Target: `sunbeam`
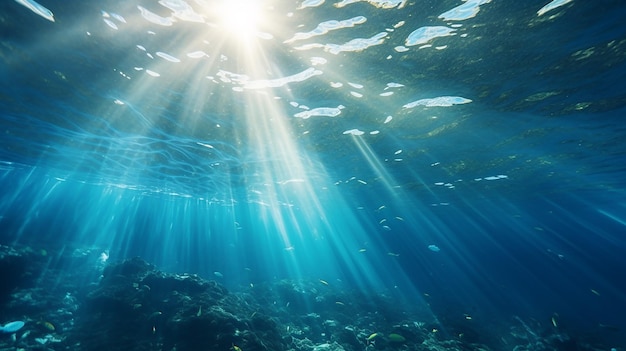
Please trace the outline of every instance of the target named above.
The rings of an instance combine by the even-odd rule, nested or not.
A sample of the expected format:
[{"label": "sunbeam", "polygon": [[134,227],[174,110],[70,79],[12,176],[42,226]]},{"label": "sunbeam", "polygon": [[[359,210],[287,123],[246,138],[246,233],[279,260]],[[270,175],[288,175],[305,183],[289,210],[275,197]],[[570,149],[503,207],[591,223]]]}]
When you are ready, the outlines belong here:
[{"label": "sunbeam", "polygon": [[0,3],[0,316],[0,349],[247,351],[589,350],[623,350],[625,317],[619,307],[626,301],[625,262],[626,129],[623,122],[626,91],[626,8],[616,2],[552,1],[548,3],[488,1],[324,0],[199,0],[59,1],[19,0]]}]

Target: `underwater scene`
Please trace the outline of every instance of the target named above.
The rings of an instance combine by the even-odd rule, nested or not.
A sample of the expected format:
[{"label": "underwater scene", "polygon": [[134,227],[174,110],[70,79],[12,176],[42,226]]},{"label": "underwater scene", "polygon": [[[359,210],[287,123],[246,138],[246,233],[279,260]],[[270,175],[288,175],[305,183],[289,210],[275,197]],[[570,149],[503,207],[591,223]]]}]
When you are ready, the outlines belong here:
[{"label": "underwater scene", "polygon": [[83,0],[4,0],[0,4],[0,350],[293,351],[625,351],[626,346],[626,2],[618,0]]}]

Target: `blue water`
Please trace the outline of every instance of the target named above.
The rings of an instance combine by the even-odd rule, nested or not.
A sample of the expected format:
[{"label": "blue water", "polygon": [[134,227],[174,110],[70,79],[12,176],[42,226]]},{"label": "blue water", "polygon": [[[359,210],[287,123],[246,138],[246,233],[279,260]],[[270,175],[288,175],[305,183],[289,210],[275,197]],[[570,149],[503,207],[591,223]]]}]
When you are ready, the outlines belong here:
[{"label": "blue water", "polygon": [[[137,255],[166,271],[198,273],[233,288],[282,279],[321,279],[371,293],[392,292],[398,299],[424,305],[442,319],[469,314],[497,333],[505,333],[511,318],[534,319],[548,326],[553,315],[573,333],[581,331],[616,347],[625,347],[626,309],[626,123],[626,7],[621,1],[570,1],[541,14],[537,13],[550,1],[422,1],[299,2],[260,1],[258,24],[251,33],[224,21],[216,1],[187,2],[192,9],[180,12],[157,1],[39,2],[53,13],[54,22],[13,1],[0,4],[0,244],[56,249],[83,247],[106,252],[114,262]],[[415,39],[415,29],[446,26],[445,36]],[[472,12],[464,18],[442,15],[462,4]]]}]

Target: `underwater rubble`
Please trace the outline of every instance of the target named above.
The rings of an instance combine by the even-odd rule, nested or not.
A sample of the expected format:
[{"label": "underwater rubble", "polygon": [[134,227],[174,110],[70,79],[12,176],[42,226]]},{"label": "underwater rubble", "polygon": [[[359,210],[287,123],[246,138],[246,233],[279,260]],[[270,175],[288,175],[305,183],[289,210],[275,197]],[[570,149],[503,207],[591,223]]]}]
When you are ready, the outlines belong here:
[{"label": "underwater rubble", "polygon": [[192,274],[166,273],[137,257],[120,262],[93,264],[93,257],[98,257],[98,250],[64,250],[55,254],[30,248],[16,248],[0,245],[0,350],[140,350],[188,351],[195,350],[252,351],[374,351],[415,350],[443,351],[470,350],[480,351],[503,350],[519,351],[542,350],[612,350],[607,346],[580,340],[563,331],[553,332],[537,323],[517,317],[504,321],[499,329],[477,323],[468,315],[456,322],[402,302],[384,293],[368,294],[333,285],[321,280],[280,280],[247,286],[239,291],[231,291],[217,282]]}]

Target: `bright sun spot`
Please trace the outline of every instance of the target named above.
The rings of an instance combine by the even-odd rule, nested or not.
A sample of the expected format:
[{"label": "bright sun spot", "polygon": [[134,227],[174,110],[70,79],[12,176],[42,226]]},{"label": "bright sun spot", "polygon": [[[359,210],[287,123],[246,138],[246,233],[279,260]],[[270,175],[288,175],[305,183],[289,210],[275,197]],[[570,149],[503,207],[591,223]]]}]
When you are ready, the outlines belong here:
[{"label": "bright sun spot", "polygon": [[253,35],[257,32],[258,28],[257,27],[261,19],[261,10],[259,4],[260,0],[223,0],[219,6],[218,15],[221,26],[227,30],[232,34],[245,37]]}]

